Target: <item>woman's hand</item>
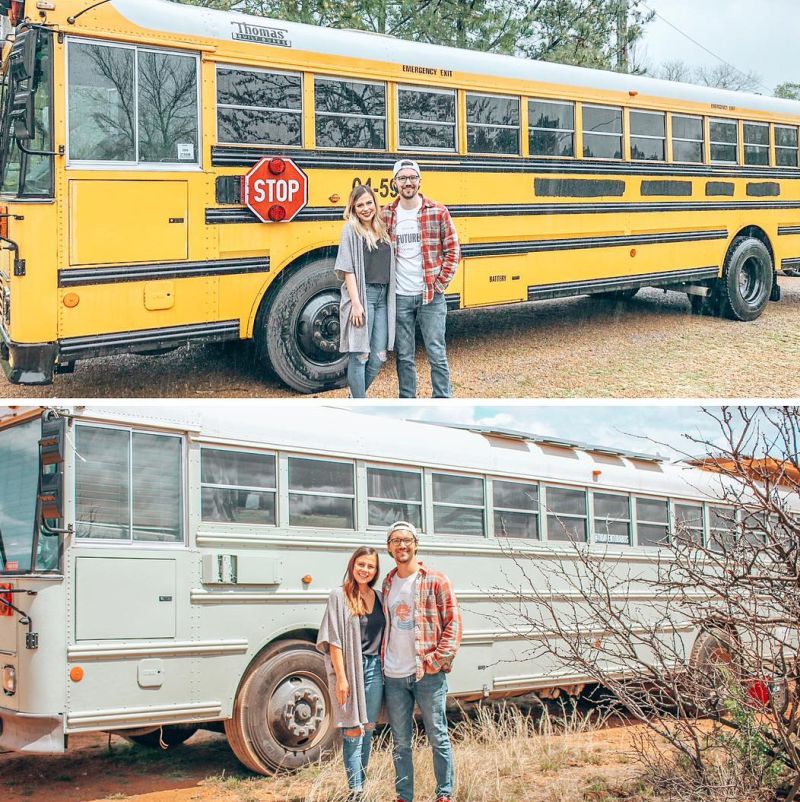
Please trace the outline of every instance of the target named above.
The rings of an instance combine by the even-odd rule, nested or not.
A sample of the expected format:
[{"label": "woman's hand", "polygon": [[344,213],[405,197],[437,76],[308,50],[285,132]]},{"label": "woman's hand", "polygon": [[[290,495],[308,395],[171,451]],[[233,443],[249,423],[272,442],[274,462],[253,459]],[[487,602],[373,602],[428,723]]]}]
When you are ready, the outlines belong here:
[{"label": "woman's hand", "polygon": [[339,705],[343,707],[345,704],[350,692],[348,680],[344,678],[337,678],[336,683],[336,689],[335,693]]},{"label": "woman's hand", "polygon": [[350,316],[351,322],[354,326],[359,327],[363,326],[365,321],[364,318],[364,308],[358,300],[352,298],[351,305],[351,311]]}]

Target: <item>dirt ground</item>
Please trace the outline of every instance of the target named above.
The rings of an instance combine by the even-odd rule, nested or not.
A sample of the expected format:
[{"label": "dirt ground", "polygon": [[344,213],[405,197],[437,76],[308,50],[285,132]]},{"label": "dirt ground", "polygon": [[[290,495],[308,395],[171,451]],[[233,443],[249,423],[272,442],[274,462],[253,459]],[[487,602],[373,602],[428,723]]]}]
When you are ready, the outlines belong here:
[{"label": "dirt ground", "polygon": [[[132,802],[288,802],[344,798],[344,776],[337,761],[330,767],[335,783],[341,785],[342,795],[328,796],[308,774],[293,780],[255,777],[247,773],[235,759],[222,735],[201,731],[185,745],[166,753],[132,745],[115,736],[110,743],[107,735],[82,735],[72,738],[69,751],[62,755],[24,755],[8,753],[0,755],[0,786],[3,802],[86,802],[97,800],[128,800]],[[520,775],[514,772],[498,777],[500,797],[516,802],[524,798],[528,802],[610,802],[622,798],[635,802],[640,798],[629,791],[633,771],[629,746],[637,727],[613,727],[570,735],[569,748],[539,754],[537,763]],[[496,799],[488,787],[486,796],[472,788],[465,788],[460,797]],[[470,768],[460,763],[457,751],[457,775],[466,786]],[[388,752],[378,753],[379,771],[390,772]]]},{"label": "dirt ground", "polygon": [[[800,373],[795,369],[800,360],[800,278],[780,277],[783,301],[770,304],[758,320],[748,323],[691,315],[686,294],[645,289],[632,301],[618,303],[585,297],[454,313],[448,317],[448,346],[456,398],[681,398],[787,398],[800,396]],[[13,386],[0,378],[0,398],[62,397],[299,397],[296,393],[269,376],[256,363],[250,341],[219,346],[188,346],[157,358],[128,355],[79,362],[73,374],[57,375],[52,386],[38,387]],[[391,360],[370,390],[371,397],[396,398],[398,384]],[[418,352],[421,397],[431,393],[427,367],[422,350]],[[319,395],[324,398],[346,397],[343,389]]]}]

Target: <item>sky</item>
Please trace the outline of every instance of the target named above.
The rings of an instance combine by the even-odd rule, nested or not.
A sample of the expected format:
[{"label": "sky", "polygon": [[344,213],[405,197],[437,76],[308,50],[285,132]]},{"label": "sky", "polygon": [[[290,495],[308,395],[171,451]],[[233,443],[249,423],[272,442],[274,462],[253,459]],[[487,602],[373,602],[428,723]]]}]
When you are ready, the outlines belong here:
[{"label": "sky", "polygon": [[643,5],[661,15],[647,25],[643,40],[637,47],[637,61],[654,68],[666,61],[677,59],[693,66],[717,64],[717,60],[703,49],[670,27],[667,21],[743,72],[754,71],[764,84],[758,91],[770,95],[777,85],[787,81],[800,82],[800,61],[796,59],[797,41],[800,31],[800,2],[796,0],[643,0]]}]

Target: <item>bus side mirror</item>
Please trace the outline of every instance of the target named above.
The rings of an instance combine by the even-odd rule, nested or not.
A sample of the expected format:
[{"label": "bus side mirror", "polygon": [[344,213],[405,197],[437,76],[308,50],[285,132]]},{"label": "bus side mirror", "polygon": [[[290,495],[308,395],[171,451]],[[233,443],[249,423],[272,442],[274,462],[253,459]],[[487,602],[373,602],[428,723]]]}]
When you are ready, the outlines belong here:
[{"label": "bus side mirror", "polygon": [[32,79],[34,74],[37,39],[37,30],[29,28],[17,33],[9,55],[9,71],[11,79],[16,83]]},{"label": "bus side mirror", "polygon": [[41,427],[42,436],[39,442],[39,468],[40,472],[39,493],[39,503],[42,519],[47,520],[60,519],[64,517],[64,470],[66,435],[66,419],[62,417],[43,417]]},{"label": "bus side mirror", "polygon": [[29,140],[35,137],[34,91],[29,89],[22,89],[15,92],[9,117],[12,127],[12,135],[17,140]]}]

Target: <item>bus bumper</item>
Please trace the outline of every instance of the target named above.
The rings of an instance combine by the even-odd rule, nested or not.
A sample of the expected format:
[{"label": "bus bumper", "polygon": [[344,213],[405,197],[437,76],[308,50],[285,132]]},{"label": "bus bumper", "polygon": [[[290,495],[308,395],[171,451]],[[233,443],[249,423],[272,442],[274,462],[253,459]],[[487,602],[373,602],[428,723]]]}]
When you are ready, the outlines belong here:
[{"label": "bus bumper", "polygon": [[0,321],[0,363],[9,381],[15,384],[46,385],[52,383],[58,348],[57,343],[45,343],[23,344],[12,341],[4,324]]},{"label": "bus bumper", "polygon": [[63,718],[59,716],[47,716],[21,713],[0,708],[0,750],[8,750],[48,754],[65,752],[66,746],[63,724]]}]

